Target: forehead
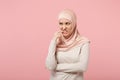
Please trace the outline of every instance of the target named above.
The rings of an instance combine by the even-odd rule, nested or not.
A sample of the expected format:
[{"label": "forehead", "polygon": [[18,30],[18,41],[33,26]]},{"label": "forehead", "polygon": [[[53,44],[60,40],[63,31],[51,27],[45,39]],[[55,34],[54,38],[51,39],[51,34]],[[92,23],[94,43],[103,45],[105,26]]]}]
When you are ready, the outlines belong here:
[{"label": "forehead", "polygon": [[71,20],[63,18],[58,20],[60,21],[58,22],[71,22]]}]

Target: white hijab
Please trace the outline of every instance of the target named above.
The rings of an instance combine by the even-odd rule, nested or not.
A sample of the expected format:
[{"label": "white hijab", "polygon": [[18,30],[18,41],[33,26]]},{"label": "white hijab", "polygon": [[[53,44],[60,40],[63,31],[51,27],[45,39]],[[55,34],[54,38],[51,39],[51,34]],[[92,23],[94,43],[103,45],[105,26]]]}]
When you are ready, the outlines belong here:
[{"label": "white hijab", "polygon": [[62,43],[57,45],[57,51],[66,51],[72,48],[77,45],[81,44],[82,43],[88,42],[90,41],[86,38],[80,35],[77,29],[77,21],[75,13],[71,10],[67,9],[66,9],[62,11],[61,11],[58,17],[58,21],[59,20],[63,18],[67,19],[71,21],[73,26],[74,27],[72,28],[76,30],[73,30],[73,32],[69,38],[67,39],[63,37],[62,37],[61,41],[62,39]]}]

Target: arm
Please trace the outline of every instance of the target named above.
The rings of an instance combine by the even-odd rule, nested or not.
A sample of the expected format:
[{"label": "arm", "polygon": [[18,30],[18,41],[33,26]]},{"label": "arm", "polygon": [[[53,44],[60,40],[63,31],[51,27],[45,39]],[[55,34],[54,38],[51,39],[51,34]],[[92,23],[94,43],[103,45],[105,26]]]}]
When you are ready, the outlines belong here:
[{"label": "arm", "polygon": [[88,63],[89,53],[89,43],[86,43],[82,46],[81,53],[79,56],[80,58],[79,57],[79,62],[75,63],[67,63],[57,64],[57,68],[56,69],[57,71],[68,72],[82,72],[86,71]]},{"label": "arm", "polygon": [[54,70],[56,68],[57,62],[55,57],[56,47],[56,43],[57,43],[55,39],[56,38],[52,39],[50,45],[49,44],[48,54],[46,60],[46,67],[50,70]]}]

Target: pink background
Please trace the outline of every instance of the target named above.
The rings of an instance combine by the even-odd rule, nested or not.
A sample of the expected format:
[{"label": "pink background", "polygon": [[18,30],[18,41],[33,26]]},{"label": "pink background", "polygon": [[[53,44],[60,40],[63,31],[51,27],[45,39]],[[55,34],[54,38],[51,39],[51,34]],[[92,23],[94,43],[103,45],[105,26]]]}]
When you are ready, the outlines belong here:
[{"label": "pink background", "polygon": [[85,36],[89,38],[91,42],[90,53],[90,57],[89,64],[87,72],[85,72],[85,80],[120,80],[120,1],[118,0],[0,0],[0,80],[48,80],[49,78],[49,72],[45,67],[45,61],[47,54],[48,50],[48,46],[52,37],[54,33],[58,28],[57,17],[59,12],[65,8],[73,9],[76,12],[78,20],[78,28],[80,33]]}]

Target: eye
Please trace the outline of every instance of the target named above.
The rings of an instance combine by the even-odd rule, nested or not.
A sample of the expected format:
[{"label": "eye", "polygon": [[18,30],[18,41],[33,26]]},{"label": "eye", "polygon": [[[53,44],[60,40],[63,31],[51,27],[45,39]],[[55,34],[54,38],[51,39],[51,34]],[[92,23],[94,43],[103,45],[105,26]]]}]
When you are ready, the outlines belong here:
[{"label": "eye", "polygon": [[69,22],[64,23],[67,25],[68,25],[72,24]]},{"label": "eye", "polygon": [[63,25],[63,23],[61,22],[59,22],[59,25]]}]

